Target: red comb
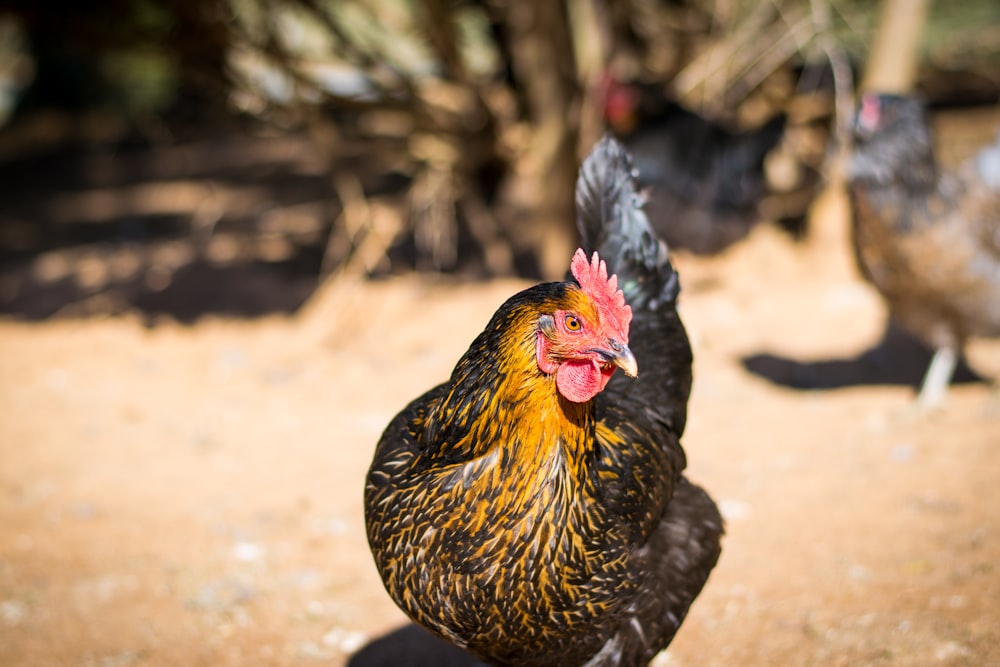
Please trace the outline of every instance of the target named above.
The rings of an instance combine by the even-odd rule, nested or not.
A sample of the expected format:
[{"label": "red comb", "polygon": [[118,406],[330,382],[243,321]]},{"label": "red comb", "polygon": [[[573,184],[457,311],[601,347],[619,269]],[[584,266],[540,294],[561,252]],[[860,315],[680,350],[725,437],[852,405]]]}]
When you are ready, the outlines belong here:
[{"label": "red comb", "polygon": [[623,341],[627,341],[632,314],[630,306],[626,304],[623,292],[619,288],[616,274],[609,277],[605,262],[599,258],[598,252],[594,252],[590,262],[582,249],[578,249],[571,260],[571,271],[581,288],[595,303],[602,323],[612,329]]},{"label": "red comb", "polygon": [[861,126],[870,129],[874,129],[879,125],[879,121],[881,110],[881,106],[878,96],[868,94],[862,98],[859,120]]}]

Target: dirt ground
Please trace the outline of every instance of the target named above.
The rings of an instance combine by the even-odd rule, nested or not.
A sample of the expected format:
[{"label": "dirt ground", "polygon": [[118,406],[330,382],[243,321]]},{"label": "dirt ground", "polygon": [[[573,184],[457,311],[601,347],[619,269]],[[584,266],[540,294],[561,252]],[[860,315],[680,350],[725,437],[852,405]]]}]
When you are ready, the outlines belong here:
[{"label": "dirt ground", "polygon": [[[442,379],[500,302],[526,284],[512,280],[472,284],[409,277],[371,283],[336,282],[317,292],[298,314],[249,320],[203,318],[193,325],[162,323],[150,328],[137,316],[0,323],[0,664],[25,666],[460,665],[464,660],[411,627],[386,595],[372,564],[364,535],[361,496],[365,472],[381,429],[407,401]],[[683,286],[682,313],[695,349],[695,381],[683,443],[689,455],[689,476],[715,496],[728,520],[723,556],[675,641],[656,664],[688,666],[863,665],[1000,665],[1000,392],[965,370],[941,410],[921,415],[912,410],[913,387],[923,372],[927,354],[885,328],[885,310],[877,295],[853,275],[841,237],[829,231],[802,245],[765,226],[746,242],[713,259],[677,256]],[[984,378],[1000,378],[1000,341],[976,341],[969,350],[969,365]]]},{"label": "dirt ground", "polygon": [[[523,284],[512,281],[463,286],[408,278],[372,284],[339,285],[318,294],[298,317],[146,327],[130,318],[32,323],[0,322],[0,453],[0,663],[7,665],[443,665],[438,646],[407,630],[405,619],[385,594],[371,563],[362,525],[361,489],[374,444],[387,421],[407,400],[447,375],[457,357],[500,302]],[[917,416],[909,408],[924,359],[900,342],[883,342],[884,310],[878,297],[843,268],[765,228],[728,254],[712,260],[677,258],[685,288],[682,313],[695,347],[695,383],[686,435],[690,477],[709,489],[729,521],[721,560],[662,665],[1000,665],[1000,464],[1000,394],[983,382],[956,383],[942,411]],[[969,354],[972,367],[985,376],[1000,377],[1000,343],[976,342]]]}]

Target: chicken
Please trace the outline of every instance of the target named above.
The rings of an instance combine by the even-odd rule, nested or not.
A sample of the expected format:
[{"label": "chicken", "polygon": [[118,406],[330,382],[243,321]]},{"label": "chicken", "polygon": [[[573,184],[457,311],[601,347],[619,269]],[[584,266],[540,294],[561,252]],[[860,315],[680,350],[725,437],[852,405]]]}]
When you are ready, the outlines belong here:
[{"label": "chicken", "polygon": [[759,204],[767,190],[764,160],[782,139],[786,123],[785,114],[777,114],[760,127],[743,133],[736,133],[683,107],[652,87],[622,84],[609,80],[605,97],[605,118],[609,127],[633,155],[640,187],[648,190],[647,213],[656,231],[672,249],[683,248],[698,254],[714,254],[744,238],[760,219]]},{"label": "chicken", "polygon": [[580,248],[571,261],[572,280],[535,285],[507,299],[457,363],[450,379],[412,402],[390,422],[378,444],[367,479],[364,500],[368,538],[377,568],[391,597],[413,620],[494,666],[643,666],[670,642],[719,557],[723,522],[711,497],[681,475],[687,461],[680,443],[691,384],[691,348],[675,307],[680,284],[663,245],[652,233],[634,190],[630,160],[620,144],[606,136],[583,164],[577,186],[578,223],[587,252]]},{"label": "chicken", "polygon": [[951,172],[940,169],[936,162],[924,106],[913,97],[879,94],[864,95],[855,123],[855,145],[848,172],[848,186],[851,205],[854,247],[861,273],[883,294],[895,324],[925,342],[934,352],[916,399],[921,409],[940,405],[969,336],[1000,336],[1000,140]]}]

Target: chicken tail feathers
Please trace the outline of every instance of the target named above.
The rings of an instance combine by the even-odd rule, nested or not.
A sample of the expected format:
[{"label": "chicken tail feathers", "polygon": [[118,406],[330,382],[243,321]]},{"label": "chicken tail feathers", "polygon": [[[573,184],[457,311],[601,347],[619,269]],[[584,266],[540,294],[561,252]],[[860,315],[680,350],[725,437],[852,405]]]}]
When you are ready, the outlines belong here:
[{"label": "chicken tail feathers", "polygon": [[666,304],[675,305],[680,290],[678,277],[670,262],[667,246],[655,234],[643,208],[645,201],[636,189],[636,175],[630,154],[621,143],[608,134],[601,139],[581,166],[576,188],[577,224],[586,253],[598,252],[618,278],[620,286],[631,308],[657,310]]}]

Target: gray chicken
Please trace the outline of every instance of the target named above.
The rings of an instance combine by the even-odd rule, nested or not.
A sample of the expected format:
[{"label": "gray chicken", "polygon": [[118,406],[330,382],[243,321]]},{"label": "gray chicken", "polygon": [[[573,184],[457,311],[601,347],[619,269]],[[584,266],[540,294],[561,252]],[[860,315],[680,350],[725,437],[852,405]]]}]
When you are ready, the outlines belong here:
[{"label": "gray chicken", "polygon": [[916,399],[921,409],[941,405],[968,338],[1000,336],[1000,139],[954,170],[943,170],[936,162],[924,105],[913,97],[870,93],[863,98],[855,122],[855,145],[848,173],[855,254],[862,273],[886,298],[892,320],[935,350]]}]

